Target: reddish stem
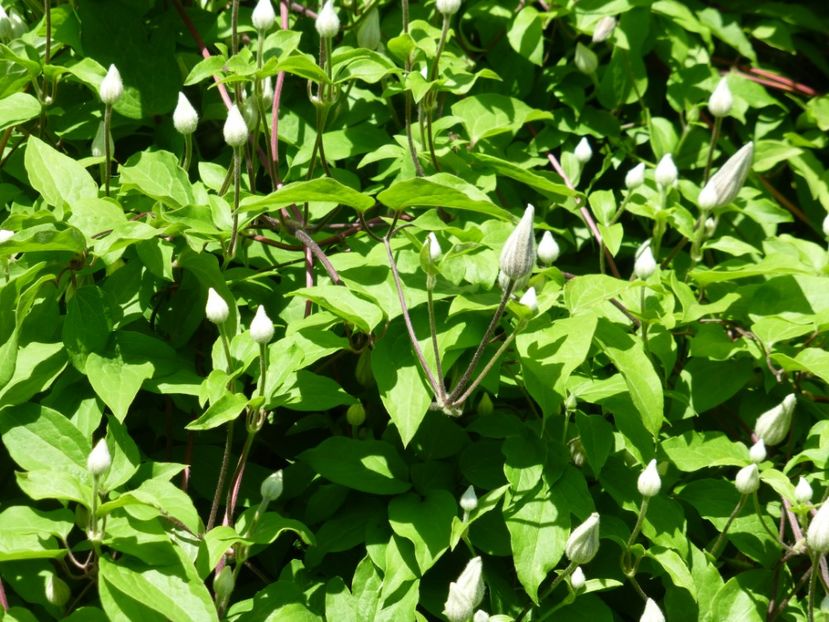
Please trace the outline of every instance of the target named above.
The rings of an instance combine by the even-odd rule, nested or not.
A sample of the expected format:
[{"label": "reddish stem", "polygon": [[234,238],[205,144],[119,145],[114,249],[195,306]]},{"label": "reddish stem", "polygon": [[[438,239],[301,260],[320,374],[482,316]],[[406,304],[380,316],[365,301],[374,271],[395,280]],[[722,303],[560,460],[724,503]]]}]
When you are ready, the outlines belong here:
[{"label": "reddish stem", "polygon": [[[272,167],[274,171],[274,181],[275,187],[279,187],[281,180],[279,170],[278,131],[278,122],[280,105],[285,76],[285,72],[279,72],[277,75],[272,106],[271,148],[272,160]],[[287,0],[281,0],[280,5],[280,25],[283,30],[288,30],[288,7]]]}]

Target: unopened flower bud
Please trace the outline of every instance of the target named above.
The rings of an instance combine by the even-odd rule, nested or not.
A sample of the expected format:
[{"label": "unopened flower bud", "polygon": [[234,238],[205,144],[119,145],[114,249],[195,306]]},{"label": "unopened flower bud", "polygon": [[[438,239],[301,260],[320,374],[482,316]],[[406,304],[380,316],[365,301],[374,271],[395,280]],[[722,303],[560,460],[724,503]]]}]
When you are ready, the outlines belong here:
[{"label": "unopened flower bud", "polygon": [[578,565],[586,564],[592,560],[598,551],[599,545],[599,528],[600,518],[598,513],[594,512],[580,525],[570,534],[565,546],[565,552],[569,560]]},{"label": "unopened flower bud", "polygon": [[486,416],[491,415],[494,411],[494,406],[492,400],[487,392],[483,392],[483,394],[478,403],[477,408],[477,414],[480,416]]},{"label": "unopened flower bud", "polygon": [[724,165],[712,176],[700,192],[698,199],[698,206],[704,211],[723,206],[734,200],[742,187],[744,183],[751,166],[754,150],[753,142],[749,142],[728,159]]},{"label": "unopened flower bud", "polygon": [[[103,157],[106,153],[106,139],[107,139],[104,122],[99,122],[95,136],[93,139],[91,147],[91,155],[94,157]],[[111,154],[114,150],[114,143],[111,136],[109,136],[110,152]]]},{"label": "unopened flower bud", "polygon": [[0,245],[10,240],[14,236],[14,232],[9,230],[4,229],[0,229]]},{"label": "unopened flower bud", "polygon": [[483,610],[477,610],[473,617],[473,622],[489,622],[491,618],[489,614]]},{"label": "unopened flower bud", "polygon": [[523,216],[504,244],[500,258],[500,270],[505,277],[514,281],[519,281],[531,273],[535,260],[535,243],[533,229],[534,207],[529,203]]},{"label": "unopened flower bud", "polygon": [[628,171],[625,177],[625,185],[628,190],[632,190],[643,184],[645,179],[645,163],[639,163]]},{"label": "unopened flower bud", "polygon": [[104,104],[111,105],[117,102],[123,94],[124,88],[120,73],[114,64],[111,64],[106,75],[100,84],[99,89],[99,97]]},{"label": "unopened flower bud", "polygon": [[644,611],[639,622],[665,622],[665,617],[661,610],[654,600],[648,598],[645,605]]},{"label": "unopened flower bud", "polygon": [[536,292],[534,287],[529,287],[520,299],[519,303],[523,305],[529,309],[535,314],[538,310],[538,304]]},{"label": "unopened flower bud", "polygon": [[829,237],[829,214],[827,214],[824,219],[822,223],[822,229],[824,234],[828,239]]},{"label": "unopened flower bud", "polygon": [[482,573],[482,557],[476,557],[469,561],[467,565],[456,582],[450,583],[448,596],[443,613],[450,622],[467,622],[483,598],[485,588]]},{"label": "unopened flower bud", "polygon": [[71,591],[68,585],[60,578],[54,574],[49,574],[46,579],[45,590],[45,596],[47,601],[52,605],[61,608],[67,603],[71,595]]},{"label": "unopened flower bud", "polygon": [[219,325],[226,321],[229,315],[229,308],[223,297],[217,293],[215,289],[209,287],[207,300],[205,308],[205,313],[208,320],[213,323]]},{"label": "unopened flower bud", "polygon": [[284,485],[283,480],[283,470],[278,470],[266,477],[263,481],[260,487],[260,493],[264,502],[269,503],[278,499],[282,494]]},{"label": "unopened flower bud", "polygon": [[704,223],[704,232],[706,237],[709,238],[713,236],[716,230],[716,220],[712,217],[707,217]]},{"label": "unopened flower bud", "polygon": [[223,127],[223,135],[226,143],[232,147],[237,148],[245,144],[248,136],[248,128],[238,106],[234,104],[228,112],[227,118]]},{"label": "unopened flower bud", "polygon": [[108,471],[111,465],[112,460],[105,439],[101,438],[97,443],[89,455],[87,461],[87,468],[90,474],[94,477],[99,477]]},{"label": "unopened flower bud", "polygon": [[461,0],[436,0],[436,8],[438,12],[445,16],[450,16],[455,14],[459,9],[461,4]]},{"label": "unopened flower bud", "polygon": [[582,164],[586,164],[592,157],[593,152],[587,137],[582,137],[574,150],[574,154],[577,160]]},{"label": "unopened flower bud", "polygon": [[560,254],[560,248],[554,237],[550,231],[545,231],[542,236],[541,240],[538,245],[537,254],[538,258],[543,265],[548,266],[557,260]]},{"label": "unopened flower bud", "polygon": [[569,447],[572,461],[575,466],[580,467],[583,465],[586,457],[584,447],[580,437],[576,437],[569,442]]},{"label": "unopened flower bud", "polygon": [[433,263],[439,260],[443,253],[442,249],[438,240],[434,232],[430,232],[427,237],[429,245],[429,257]]},{"label": "unopened flower bud", "polygon": [[232,570],[229,565],[225,565],[213,581],[213,586],[214,592],[217,598],[217,602],[226,602],[232,594],[235,587],[235,581]]},{"label": "unopened flower bud", "polygon": [[350,405],[346,412],[346,421],[352,426],[357,427],[361,425],[365,422],[366,416],[365,408],[362,403],[358,401]]},{"label": "unopened flower bud", "polygon": [[269,343],[273,337],[274,333],[274,324],[265,311],[264,306],[260,305],[250,325],[250,333],[253,341],[260,345],[264,345]]},{"label": "unopened flower bud", "polygon": [[274,92],[273,81],[272,76],[266,76],[262,81],[262,98],[266,108],[270,107],[273,101]]},{"label": "unopened flower bud", "polygon": [[658,494],[661,488],[661,479],[658,472],[656,460],[652,459],[640,475],[637,482],[637,487],[640,494],[644,497],[652,497]]},{"label": "unopened flower bud", "polygon": [[318,14],[315,24],[315,27],[320,37],[324,39],[330,39],[338,34],[340,27],[340,21],[333,4],[333,0],[327,0]]},{"label": "unopened flower bud", "polygon": [[727,116],[730,112],[733,104],[733,98],[725,77],[722,77],[709,99],[708,104],[709,112],[715,117],[719,118]]},{"label": "unopened flower bud", "polygon": [[598,59],[595,53],[590,49],[579,42],[576,46],[574,61],[577,68],[580,72],[589,75],[594,74],[598,66]]},{"label": "unopened flower bud", "polygon": [[784,440],[789,430],[796,401],[795,394],[788,394],[781,403],[775,406],[764,413],[757,419],[754,430],[755,434],[763,440],[767,446],[772,446],[778,444]]},{"label": "unopened flower bud", "polygon": [[578,565],[572,573],[570,578],[570,582],[572,587],[575,591],[579,591],[584,588],[586,582],[586,578],[582,569],[579,565]]},{"label": "unopened flower bud", "polygon": [[634,273],[636,277],[642,280],[646,280],[655,272],[658,267],[650,245],[650,239],[640,246],[635,255],[634,269]]},{"label": "unopened flower bud", "polygon": [[362,386],[367,387],[373,386],[375,380],[371,366],[371,350],[367,348],[362,352],[361,352],[356,364],[355,376],[357,380]]},{"label": "unopened flower bud", "polygon": [[805,478],[800,477],[797,485],[794,491],[794,497],[797,502],[801,504],[806,504],[810,503],[813,495],[813,489]]},{"label": "unopened flower bud", "polygon": [[0,40],[4,41],[10,39],[13,33],[10,20],[4,8],[0,4]]},{"label": "unopened flower bud", "polygon": [[808,547],[812,552],[822,554],[829,552],[829,502],[824,502],[818,511],[812,518],[807,531],[806,539]]},{"label": "unopened flower bud", "polygon": [[750,448],[749,453],[750,460],[754,463],[760,463],[764,461],[767,456],[767,451],[763,439],[761,438]]},{"label": "unopened flower bud", "polygon": [[359,47],[374,50],[380,45],[381,38],[380,16],[376,4],[365,16],[361,21],[357,31],[357,42]]},{"label": "unopened flower bud", "polygon": [[674,186],[676,184],[678,177],[678,171],[673,161],[671,154],[665,154],[660,160],[655,170],[655,180],[664,190]]},{"label": "unopened flower bud", "polygon": [[459,504],[465,512],[470,512],[476,509],[478,505],[478,498],[472,485],[470,485],[461,496]]},{"label": "unopened flower bud", "polygon": [[259,0],[254,9],[252,15],[252,24],[259,32],[265,32],[271,29],[275,22],[276,16],[272,5],[271,0]]},{"label": "unopened flower bud", "polygon": [[597,23],[592,36],[593,43],[599,43],[608,39],[617,25],[617,20],[611,16],[605,16]]},{"label": "unopened flower bud", "polygon": [[735,486],[740,493],[744,495],[751,494],[757,491],[760,485],[759,470],[756,463],[754,463],[742,468],[737,474],[735,480]]},{"label": "unopened flower bud", "polygon": [[175,128],[180,134],[187,135],[192,134],[197,128],[199,118],[197,112],[186,97],[183,92],[179,92],[177,105],[173,113],[173,123]]}]

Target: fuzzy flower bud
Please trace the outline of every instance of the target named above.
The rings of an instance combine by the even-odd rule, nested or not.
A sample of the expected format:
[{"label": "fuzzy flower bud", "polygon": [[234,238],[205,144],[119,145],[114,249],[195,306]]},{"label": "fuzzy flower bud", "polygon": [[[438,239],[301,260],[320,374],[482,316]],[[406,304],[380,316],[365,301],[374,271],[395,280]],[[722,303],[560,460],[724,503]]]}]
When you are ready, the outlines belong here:
[{"label": "fuzzy flower bud", "polygon": [[794,491],[794,496],[796,501],[801,504],[809,504],[813,495],[813,489],[805,478],[800,477],[797,485]]},{"label": "fuzzy flower bud", "polygon": [[483,610],[477,610],[473,617],[473,622],[489,622],[491,618],[489,614]]},{"label": "fuzzy flower bud", "polygon": [[545,231],[542,236],[540,243],[538,244],[537,255],[539,260],[543,265],[548,266],[557,260],[560,254],[560,248],[558,244],[550,231]]},{"label": "fuzzy flower bud", "polygon": [[271,0],[259,0],[254,9],[252,15],[252,24],[259,32],[265,32],[271,29],[275,22],[276,16],[272,5]]},{"label": "fuzzy flower bud", "polygon": [[761,463],[766,459],[767,455],[767,451],[763,439],[761,438],[750,448],[749,453],[750,460],[754,463]]},{"label": "fuzzy flower bud", "polygon": [[754,463],[742,468],[737,474],[735,480],[735,486],[740,493],[744,495],[751,494],[757,491],[760,485],[759,470],[756,463]]},{"label": "fuzzy flower bud", "polygon": [[577,68],[581,73],[589,75],[594,74],[598,66],[598,59],[595,53],[590,49],[579,42],[576,46],[574,61]]},{"label": "fuzzy flower bud", "polygon": [[823,554],[829,552],[829,502],[824,502],[818,511],[812,518],[807,531],[806,539],[808,547],[812,552]]},{"label": "fuzzy flower bud", "polygon": [[635,276],[642,280],[646,280],[657,270],[657,264],[650,245],[650,239],[641,245],[637,251],[635,256],[634,271]]},{"label": "fuzzy flower bud", "polygon": [[441,257],[443,253],[439,242],[434,232],[430,232],[427,237],[429,245],[429,255],[430,259],[433,263],[438,261]]},{"label": "fuzzy flower bud", "polygon": [[605,16],[597,23],[592,36],[593,43],[599,43],[608,39],[617,25],[617,20],[611,16]]},{"label": "fuzzy flower bud", "polygon": [[638,492],[644,497],[652,497],[659,493],[661,486],[661,479],[658,472],[656,460],[652,459],[640,475],[637,482]]},{"label": "fuzzy flower bud", "polygon": [[586,164],[592,157],[593,152],[587,137],[582,137],[574,150],[574,154],[577,160],[582,164]]},{"label": "fuzzy flower bud", "polygon": [[340,21],[333,4],[333,0],[327,0],[318,14],[315,24],[315,27],[320,37],[324,39],[330,39],[338,34],[340,27]]},{"label": "fuzzy flower bud", "polygon": [[361,21],[357,31],[357,38],[358,46],[364,48],[371,50],[377,49],[380,44],[382,35],[380,24],[380,17],[378,9],[375,5]]},{"label": "fuzzy flower bud", "polygon": [[715,117],[719,118],[727,116],[730,112],[733,104],[733,98],[725,77],[722,77],[709,99],[708,104],[709,112]]},{"label": "fuzzy flower bud", "polygon": [[582,569],[580,566],[577,566],[571,575],[570,581],[572,588],[576,591],[583,589],[586,583],[586,578]]},{"label": "fuzzy flower bud", "polygon": [[788,394],[781,403],[775,406],[764,413],[757,419],[754,430],[755,434],[762,439],[767,446],[772,446],[778,444],[784,440],[789,430],[796,401],[795,394]]},{"label": "fuzzy flower bud", "polygon": [[500,258],[500,271],[506,278],[518,281],[531,273],[535,260],[535,242],[533,230],[534,207],[529,203],[523,216],[504,244]]},{"label": "fuzzy flower bud", "polygon": [[9,230],[4,229],[0,229],[0,245],[10,240],[14,236],[14,232]]},{"label": "fuzzy flower bud", "polygon": [[476,557],[469,561],[467,565],[456,582],[450,583],[448,596],[443,613],[450,622],[466,622],[472,616],[475,609],[483,599],[485,588],[482,573],[482,557]]},{"label": "fuzzy flower bud", "polygon": [[107,105],[111,105],[117,102],[123,94],[124,88],[121,76],[115,65],[111,64],[106,75],[100,84],[99,89],[99,96],[102,102]]},{"label": "fuzzy flower bud", "polygon": [[455,14],[459,9],[461,4],[461,0],[436,0],[436,8],[438,12],[445,16],[450,16]]},{"label": "fuzzy flower bud", "polygon": [[534,313],[538,311],[538,304],[536,292],[534,287],[529,287],[520,299],[519,303],[529,309]]},{"label": "fuzzy flower bud", "polygon": [[264,502],[269,503],[278,499],[281,495],[283,491],[283,470],[278,470],[266,477],[263,481],[260,487],[260,493]]},{"label": "fuzzy flower bud", "polygon": [[665,617],[661,610],[654,600],[648,598],[645,605],[644,611],[639,622],[665,622]]},{"label": "fuzzy flower bud", "polygon": [[251,323],[250,328],[251,337],[257,344],[264,345],[270,342],[274,334],[274,328],[272,320],[270,319],[262,305],[260,305]]},{"label": "fuzzy flower bud", "polygon": [[625,185],[628,190],[632,190],[640,186],[644,183],[645,175],[645,163],[639,163],[631,169],[628,172],[625,177]]},{"label": "fuzzy flower bud", "polygon": [[225,141],[229,146],[236,148],[241,147],[246,142],[248,135],[248,128],[238,106],[234,104],[228,112],[227,118],[223,127],[223,133]]},{"label": "fuzzy flower bud", "polygon": [[173,123],[176,130],[181,134],[185,135],[192,134],[197,128],[199,118],[197,112],[186,97],[183,92],[179,92],[177,105],[173,113]]},{"label": "fuzzy flower bud", "polygon": [[573,530],[566,543],[565,552],[570,561],[579,565],[585,564],[591,561],[595,556],[598,551],[599,545],[599,528],[600,518],[598,513],[594,512],[583,523]]},{"label": "fuzzy flower bud", "polygon": [[205,311],[206,316],[209,321],[218,325],[226,321],[229,315],[229,307],[225,300],[213,288],[209,288]]},{"label": "fuzzy flower bud", "polygon": [[108,471],[111,465],[111,456],[106,443],[105,439],[100,439],[91,452],[88,457],[87,464],[88,471],[95,477],[99,477]]},{"label": "fuzzy flower bud", "polygon": [[742,187],[744,183],[751,166],[754,149],[753,142],[749,142],[728,159],[724,165],[712,176],[700,192],[698,199],[698,205],[703,211],[723,206],[734,200]]},{"label": "fuzzy flower bud", "polygon": [[706,237],[709,238],[713,236],[716,230],[716,220],[712,217],[708,217],[704,223],[704,232]]},{"label": "fuzzy flower bud", "polygon": [[71,591],[69,587],[64,581],[54,574],[49,574],[46,579],[45,590],[45,596],[47,601],[52,605],[61,608],[67,603],[71,595]]},{"label": "fuzzy flower bud", "polygon": [[461,496],[459,504],[465,512],[470,512],[476,509],[478,505],[478,499],[473,487],[471,484]]},{"label": "fuzzy flower bud", "polygon": [[664,189],[672,187],[676,184],[678,176],[678,171],[673,161],[671,154],[665,154],[659,162],[655,170],[655,181]]},{"label": "fuzzy flower bud", "polygon": [[366,418],[366,413],[365,408],[360,401],[350,405],[346,412],[346,419],[349,425],[356,427],[362,425]]}]

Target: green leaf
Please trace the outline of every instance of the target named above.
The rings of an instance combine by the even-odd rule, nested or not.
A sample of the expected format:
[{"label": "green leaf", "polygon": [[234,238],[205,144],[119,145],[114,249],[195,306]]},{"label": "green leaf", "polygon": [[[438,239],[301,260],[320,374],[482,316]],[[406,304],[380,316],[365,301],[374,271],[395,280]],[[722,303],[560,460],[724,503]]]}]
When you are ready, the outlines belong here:
[{"label": "green leaf", "polygon": [[426,493],[425,498],[413,493],[396,497],[388,505],[389,523],[393,531],[400,536],[412,542],[420,573],[428,571],[449,547],[452,521],[458,512],[457,500],[446,490],[433,490]]},{"label": "green leaf", "polygon": [[97,197],[98,187],[94,180],[82,165],[71,158],[59,152],[35,136],[30,136],[27,141],[24,162],[31,186],[39,193],[48,204],[60,208],[73,205],[77,201]]},{"label": "green leaf", "polygon": [[537,10],[530,6],[525,6],[516,16],[506,36],[512,48],[522,56],[534,64],[540,66],[542,65],[544,47],[542,21]]},{"label": "green leaf", "polygon": [[196,202],[193,191],[186,172],[178,164],[178,158],[170,152],[164,151],[144,151],[129,159],[127,163],[120,168],[120,181],[123,189],[137,189],[152,198],[174,207],[186,207],[192,205]]},{"label": "green leaf", "polygon": [[0,515],[0,561],[5,561],[21,559],[56,558],[65,556],[65,549],[57,545],[56,536],[65,539],[74,526],[73,514],[69,510],[63,509],[46,512],[25,506],[13,506],[5,508]]},{"label": "green leaf", "polygon": [[373,198],[339,182],[335,179],[330,177],[323,177],[306,181],[300,181],[284,185],[276,191],[264,197],[248,197],[242,200],[240,207],[244,210],[256,210],[262,208],[271,210],[290,205],[316,201],[333,203],[345,205],[362,212],[372,207],[376,203]]},{"label": "green leaf", "polygon": [[475,187],[452,175],[441,173],[427,177],[418,177],[396,182],[377,195],[377,200],[393,210],[404,210],[411,207],[440,207],[467,210],[497,217],[503,220],[512,220],[510,213],[496,206],[482,193]]},{"label": "green leaf", "polygon": [[731,441],[724,433],[707,431],[688,431],[681,435],[674,436],[663,441],[661,445],[662,449],[678,469],[685,472],[692,472],[709,467],[726,466],[744,466],[749,461],[745,445]]},{"label": "green leaf", "polygon": [[299,521],[284,517],[275,512],[265,512],[259,514],[258,519],[254,524],[254,518],[257,513],[257,508],[249,508],[239,518],[237,522],[237,529],[245,535],[245,541],[258,544],[269,544],[273,542],[283,533],[290,532],[296,534],[307,546],[315,543],[315,537],[313,533],[306,525]]},{"label": "green leaf", "polygon": [[328,438],[315,447],[302,453],[299,458],[325,478],[331,481],[356,490],[384,495],[402,493],[409,489],[407,466],[393,446],[383,441],[369,440],[360,441],[337,436]]},{"label": "green leaf", "polygon": [[519,99],[495,93],[486,93],[464,97],[451,107],[452,114],[461,118],[472,143],[476,145],[481,139],[505,133],[516,133],[525,123],[543,119],[553,119],[551,113],[534,109],[529,106]]},{"label": "green leaf", "polygon": [[66,316],[63,325],[62,338],[67,351],[73,363],[82,373],[85,369],[87,357],[92,353],[100,353],[104,351],[109,341],[114,323],[113,313],[107,301],[103,290],[94,286],[87,286],[78,289],[73,297],[68,303]]},{"label": "green leaf", "polygon": [[235,420],[245,409],[248,403],[248,399],[245,395],[237,393],[225,393],[195,420],[186,425],[186,429],[193,430],[206,430],[216,428],[227,422]]},{"label": "green leaf", "polygon": [[604,275],[596,274],[577,276],[566,283],[564,289],[564,300],[567,307],[573,315],[587,311],[592,311],[597,304],[618,296],[631,287],[631,282]]},{"label": "green leaf", "polygon": [[125,360],[119,352],[114,355],[107,357],[94,353],[90,353],[86,361],[86,372],[88,380],[98,396],[107,404],[119,421],[124,421],[130,406],[144,381],[152,377],[154,370],[153,364],[148,361],[131,363]]},{"label": "green leaf", "polygon": [[570,189],[562,182],[551,179],[561,179],[550,172],[534,170],[522,167],[510,161],[474,151],[470,156],[489,167],[499,175],[516,180],[536,190],[543,195],[552,199],[562,200],[569,196],[573,196],[577,193]]},{"label": "green leaf", "polygon": [[25,122],[39,115],[41,111],[41,106],[38,100],[30,94],[19,92],[0,99],[0,132],[8,128]]},{"label": "green leaf", "polygon": [[291,292],[290,295],[303,297],[310,300],[359,328],[363,332],[368,334],[384,319],[383,311],[374,303],[366,300],[346,287],[322,284],[307,288],[299,288]]}]

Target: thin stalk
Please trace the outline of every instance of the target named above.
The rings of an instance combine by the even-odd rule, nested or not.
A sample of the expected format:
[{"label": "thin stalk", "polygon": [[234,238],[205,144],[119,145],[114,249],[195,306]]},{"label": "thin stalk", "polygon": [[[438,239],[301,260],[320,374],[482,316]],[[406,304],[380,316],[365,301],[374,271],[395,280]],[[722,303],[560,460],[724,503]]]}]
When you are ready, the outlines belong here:
[{"label": "thin stalk", "polygon": [[769,528],[764,519],[763,513],[762,513],[757,492],[752,493],[752,497],[754,508],[760,522],[766,533],[770,535],[774,541],[779,543],[785,549],[789,550],[789,547],[782,542],[778,533],[776,533]]},{"label": "thin stalk", "polygon": [[518,331],[516,328],[516,331],[510,334],[501,345],[494,355],[488,362],[468,388],[453,404],[460,406],[470,397],[472,393],[486,377],[494,365],[500,358],[515,338]]},{"label": "thin stalk", "polygon": [[232,30],[231,47],[232,55],[235,56],[238,52],[238,22],[239,4],[239,0],[232,0],[231,25]]},{"label": "thin stalk", "polygon": [[445,391],[443,383],[443,371],[437,335],[436,322],[434,307],[433,292],[435,276],[430,273],[427,277],[427,305],[432,345],[436,363],[437,376],[439,383],[438,388],[440,393],[438,396],[440,402],[445,401]]},{"label": "thin stalk", "polygon": [[232,478],[226,501],[225,515],[223,524],[228,525],[232,525],[238,493],[244,473],[246,462],[249,456],[253,441],[256,435],[256,431],[249,429],[235,470]]},{"label": "thin stalk", "polygon": [[[414,144],[411,125],[412,107],[412,99],[410,91],[404,93],[405,100],[404,115],[404,121],[405,129],[409,150],[417,176],[424,176],[424,171],[418,159],[417,152]],[[403,34],[409,34],[409,0],[402,0],[402,16]],[[405,75],[408,75],[412,69],[411,55],[408,55],[405,61]]]},{"label": "thin stalk", "polygon": [[260,376],[259,380],[258,393],[260,397],[264,397],[265,384],[268,365],[268,355],[267,344],[260,344]]},{"label": "thin stalk", "polygon": [[708,152],[705,170],[704,169],[703,185],[708,181],[713,158],[714,151],[719,137],[722,123],[722,117],[716,117],[712,131],[711,139]]},{"label": "thin stalk", "polygon": [[93,475],[93,481],[92,500],[90,512],[91,529],[89,535],[91,540],[97,540],[98,534],[98,524],[97,513],[99,498],[98,499],[99,491],[100,476],[96,475]]},{"label": "thin stalk", "polygon": [[619,208],[611,219],[609,225],[611,226],[616,223],[625,211],[631,195],[633,191],[629,189],[625,194],[622,203]]},{"label": "thin stalk", "polygon": [[[50,0],[44,0],[45,34],[44,66],[50,64],[51,54],[51,37],[52,33]],[[43,91],[44,97],[48,97],[48,80],[44,75],[44,82]]]},{"label": "thin stalk", "polygon": [[641,292],[640,295],[640,305],[641,325],[642,337],[645,350],[648,351],[648,322],[645,318],[646,298],[646,287],[640,287]]},{"label": "thin stalk", "polygon": [[[226,481],[232,447],[234,431],[233,420],[227,423],[227,430],[225,442],[219,474],[211,505],[211,508],[206,525],[208,531],[214,526],[218,511],[220,501]],[[232,362],[229,345],[229,341],[222,325],[219,328],[220,339],[226,359],[226,369],[229,376],[232,372]],[[228,388],[229,392],[232,388],[229,384]]]},{"label": "thin stalk", "polygon": [[742,509],[748,499],[748,495],[742,495],[738,503],[730,515],[723,530],[719,535],[710,552],[712,559],[716,559],[719,555],[721,546],[724,544],[725,538],[729,528],[736,517]]},{"label": "thin stalk", "polygon": [[817,576],[818,575],[817,568],[821,556],[817,553],[814,553],[811,558],[812,562],[812,568],[809,580],[808,597],[808,622],[814,622],[815,619],[814,614],[814,609],[815,591]]},{"label": "thin stalk", "polygon": [[[539,602],[545,600],[558,586],[562,581],[572,574],[572,572],[579,566],[573,562],[570,563],[561,574],[559,574],[553,582],[539,597]],[[533,604],[529,604],[522,610],[516,620],[516,622],[521,622],[529,612]]]},{"label": "thin stalk", "polygon": [[622,560],[623,571],[628,577],[635,567],[631,562],[631,548],[635,542],[640,532],[648,509],[649,501],[649,497],[643,497],[636,523],[632,532],[626,543]]},{"label": "thin stalk", "polygon": [[185,171],[189,172],[190,165],[192,156],[192,134],[185,134],[184,137],[185,149],[183,158],[182,167]]},{"label": "thin stalk", "polygon": [[111,160],[112,158],[111,147],[110,143],[112,139],[111,136],[111,124],[112,104],[105,104],[104,124],[105,142],[105,193],[108,198],[110,191]]},{"label": "thin stalk", "polygon": [[228,248],[226,259],[231,259],[235,256],[238,236],[239,206],[241,186],[241,147],[234,147],[233,156],[233,180],[234,186],[233,207],[232,211],[233,217],[233,222],[230,242]]}]

